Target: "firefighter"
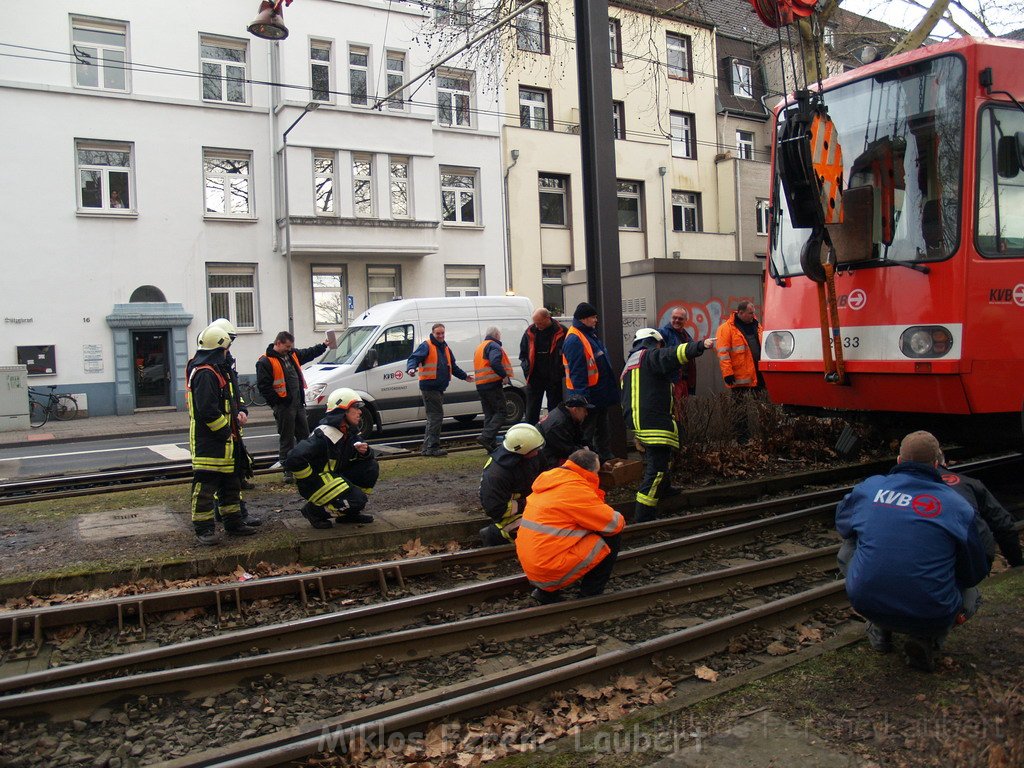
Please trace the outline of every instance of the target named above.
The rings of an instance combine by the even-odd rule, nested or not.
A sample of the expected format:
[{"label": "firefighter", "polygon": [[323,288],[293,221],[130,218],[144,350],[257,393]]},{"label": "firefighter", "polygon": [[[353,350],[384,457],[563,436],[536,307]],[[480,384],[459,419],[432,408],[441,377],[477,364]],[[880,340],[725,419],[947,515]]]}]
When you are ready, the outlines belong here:
[{"label": "firefighter", "polygon": [[587,448],[572,454],[562,466],[542,473],[534,483],[529,505],[525,511],[516,542],[517,555],[528,579],[535,588],[531,596],[543,604],[561,601],[564,588],[578,582],[580,597],[591,597],[602,593],[610,576],[618,552],[621,532],[625,524],[624,517],[604,502],[604,492],[599,489],[599,456]]},{"label": "firefighter", "polygon": [[283,462],[284,469],[292,473],[300,493],[307,501],[301,513],[315,529],[332,528],[332,513],[339,524],[373,522],[373,516],[361,513],[368,502],[368,497],[379,476],[379,466],[372,451],[359,432],[363,402],[357,393],[349,388],[339,388],[328,395],[326,414],[311,435],[293,448]]},{"label": "firefighter", "polygon": [[679,447],[678,425],[673,417],[673,384],[675,374],[690,361],[699,356],[713,344],[710,338],[666,348],[661,333],[654,328],[644,328],[636,331],[632,348],[622,375],[622,407],[626,424],[633,429],[636,440],[644,446],[645,473],[637,491],[634,522],[645,522],[655,519],[659,498],[665,496],[670,484],[667,477],[672,450]]},{"label": "firefighter", "polygon": [[190,420],[190,446],[193,473],[191,513],[194,530],[201,545],[210,546],[218,544],[215,526],[215,513],[218,508],[226,533],[237,536],[251,535],[256,532],[244,523],[241,515],[239,478],[236,471],[235,450],[239,432],[239,423],[233,406],[230,380],[225,371],[227,350],[231,343],[230,336],[220,327],[211,325],[199,335],[199,350],[186,367],[186,399]]},{"label": "firefighter", "polygon": [[484,467],[480,485],[480,498],[484,511],[494,522],[479,531],[484,546],[497,546],[514,541],[532,484],[543,469],[540,450],[544,443],[544,437],[535,426],[522,422],[509,428],[502,443],[489,457]]},{"label": "firefighter", "polygon": [[541,452],[544,469],[550,469],[561,465],[575,451],[585,447],[583,425],[587,416],[595,407],[588,402],[586,398],[576,395],[572,395],[562,401],[545,416],[537,425],[545,441]]}]

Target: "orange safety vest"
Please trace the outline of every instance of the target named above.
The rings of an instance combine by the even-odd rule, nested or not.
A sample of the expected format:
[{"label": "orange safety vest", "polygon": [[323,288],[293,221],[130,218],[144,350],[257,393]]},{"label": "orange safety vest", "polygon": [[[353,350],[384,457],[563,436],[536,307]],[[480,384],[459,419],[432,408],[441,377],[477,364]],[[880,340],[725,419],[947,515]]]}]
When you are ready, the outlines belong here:
[{"label": "orange safety vest", "polygon": [[599,489],[598,476],[567,460],[562,466],[542,473],[535,481],[521,520],[516,542],[517,555],[528,579],[535,586],[548,591],[561,589],[577,581],[604,559],[611,552],[603,537],[621,533],[625,523],[623,516],[604,502],[605,493]]},{"label": "orange safety vest", "polygon": [[[582,343],[586,362],[587,374],[587,388],[597,386],[599,376],[597,363],[593,351],[591,344],[585,335],[577,328],[574,326],[567,331],[566,338],[567,341],[569,336],[576,335]],[[565,386],[569,391],[574,389],[570,374],[570,369],[568,361],[564,353],[564,342],[563,344],[563,353],[562,357],[565,374]]]},{"label": "orange safety vest", "polygon": [[[735,324],[733,315],[719,327],[716,336],[716,344],[721,372],[723,377],[731,375],[735,377],[735,383],[727,386],[731,389],[756,387],[758,383],[757,367],[745,336]],[[762,335],[762,328],[758,323],[758,337],[760,342]]]},{"label": "orange safety vest", "polygon": [[[474,357],[474,383],[478,386],[494,383],[503,380],[494,370],[485,354],[486,347],[492,343],[498,343],[486,338],[476,349]],[[501,348],[502,362],[507,376],[511,377],[512,369],[510,359],[502,346]]]},{"label": "orange safety vest", "polygon": [[[418,368],[417,375],[420,381],[429,380],[437,379],[438,362],[437,347],[429,338],[426,342],[427,346],[427,355],[425,359]],[[444,349],[450,374],[454,372],[454,363],[450,347],[445,345]]]},{"label": "orange safety vest", "polygon": [[[287,395],[286,381],[283,366],[279,358],[264,355],[260,357],[268,359],[272,369],[273,375],[273,388],[278,397],[285,398]],[[304,390],[306,386],[300,363],[296,352],[291,353],[298,376],[301,390]]]}]

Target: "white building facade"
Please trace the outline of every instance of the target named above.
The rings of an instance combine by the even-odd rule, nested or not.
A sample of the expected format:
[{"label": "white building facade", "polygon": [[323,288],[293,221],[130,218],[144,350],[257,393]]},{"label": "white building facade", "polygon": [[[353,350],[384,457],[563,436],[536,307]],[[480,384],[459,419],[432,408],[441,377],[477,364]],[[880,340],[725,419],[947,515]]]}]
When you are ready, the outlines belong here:
[{"label": "white building facade", "polygon": [[172,6],[116,0],[39,3],[17,0],[5,4],[9,33],[0,58],[0,106],[9,129],[0,151],[9,183],[3,220],[3,364],[27,363],[34,383],[86,395],[91,415],[184,406],[183,371],[198,332],[213,318],[227,316],[240,331],[233,349],[241,375],[252,375],[256,359],[279,330],[292,329],[299,347],[318,342],[327,328],[341,328],[368,306],[400,296],[482,295],[506,290],[498,96],[477,87],[475,74],[452,65],[381,105],[380,98],[429,64],[429,50],[416,40],[437,13],[418,4],[361,0],[304,0],[287,11],[288,39],[275,44],[246,34],[258,4],[249,0],[184,0]]}]

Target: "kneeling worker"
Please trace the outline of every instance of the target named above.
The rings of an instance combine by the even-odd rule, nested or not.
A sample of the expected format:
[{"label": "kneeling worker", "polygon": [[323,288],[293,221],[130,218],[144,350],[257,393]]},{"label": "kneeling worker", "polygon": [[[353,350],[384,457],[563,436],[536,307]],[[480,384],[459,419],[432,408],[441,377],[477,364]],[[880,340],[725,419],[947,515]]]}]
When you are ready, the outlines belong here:
[{"label": "kneeling worker", "polygon": [[308,501],[301,512],[315,529],[332,528],[331,515],[336,515],[338,523],[371,523],[374,517],[361,513],[368,502],[368,497],[379,476],[379,466],[372,451],[359,432],[363,402],[357,393],[349,388],[339,388],[328,396],[326,414],[310,436],[291,449],[281,465],[295,477],[299,493]]},{"label": "kneeling worker", "polygon": [[554,408],[536,425],[545,439],[541,454],[545,470],[560,466],[574,452],[584,447],[583,424],[587,416],[596,407],[589,403],[587,399],[578,395],[571,395]]},{"label": "kneeling worker", "polygon": [[622,409],[626,424],[632,427],[636,438],[645,448],[644,456],[645,472],[636,494],[634,522],[647,522],[655,519],[659,499],[673,492],[668,476],[672,450],[680,448],[678,426],[673,416],[673,380],[677,373],[690,361],[703,354],[713,343],[712,339],[693,341],[666,349],[661,333],[652,327],[636,330],[633,346],[622,375]]},{"label": "kneeling worker", "polygon": [[480,536],[485,546],[497,546],[514,541],[532,484],[543,469],[540,454],[545,439],[536,426],[521,422],[509,428],[502,443],[489,457],[484,467],[480,487],[480,498],[484,511],[494,522],[480,530]]},{"label": "kneeling worker", "polygon": [[562,590],[579,581],[579,595],[584,598],[599,595],[604,591],[619,550],[621,532],[625,523],[623,516],[604,502],[604,492],[599,489],[598,471],[600,463],[597,453],[584,449],[573,453],[562,466],[545,472],[534,482],[529,504],[524,512],[516,542],[517,555],[528,579],[536,588],[531,595],[544,605],[563,599]]}]

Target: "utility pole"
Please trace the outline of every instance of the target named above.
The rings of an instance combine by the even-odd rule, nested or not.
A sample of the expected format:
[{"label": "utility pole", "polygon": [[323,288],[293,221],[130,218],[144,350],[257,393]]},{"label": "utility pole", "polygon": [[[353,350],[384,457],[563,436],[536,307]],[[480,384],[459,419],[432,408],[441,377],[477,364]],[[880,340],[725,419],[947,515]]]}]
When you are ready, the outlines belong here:
[{"label": "utility pole", "polygon": [[[580,129],[583,182],[583,207],[585,254],[588,299],[598,310],[601,333],[607,346],[609,362],[614,373],[623,369],[621,278],[617,218],[617,187],[612,116],[611,65],[608,32],[608,0],[575,0],[576,47],[581,123]],[[609,410],[610,447],[617,456],[626,457],[625,428],[617,406]]]}]

